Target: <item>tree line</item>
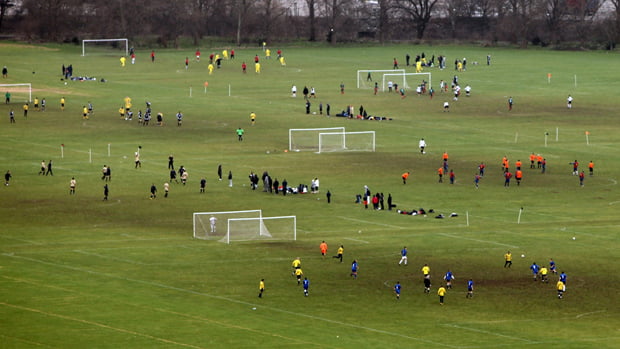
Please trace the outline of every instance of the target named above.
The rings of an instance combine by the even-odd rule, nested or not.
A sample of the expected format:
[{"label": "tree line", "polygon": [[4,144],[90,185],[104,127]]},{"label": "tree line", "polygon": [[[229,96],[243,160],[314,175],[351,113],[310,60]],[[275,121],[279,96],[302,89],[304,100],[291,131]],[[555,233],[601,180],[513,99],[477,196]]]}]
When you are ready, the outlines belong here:
[{"label": "tree line", "polygon": [[92,38],[126,37],[135,42],[152,41],[162,47],[178,47],[185,39],[196,45],[208,36],[222,38],[238,45],[256,44],[263,41],[294,41],[298,40],[338,42],[369,41],[377,42],[435,40],[456,40],[493,42],[506,42],[522,46],[533,45],[572,45],[593,48],[613,48],[620,38],[620,0],[328,0],[153,0],[146,2],[123,0],[110,1],[98,0],[0,0],[0,33],[3,37],[60,42]]}]

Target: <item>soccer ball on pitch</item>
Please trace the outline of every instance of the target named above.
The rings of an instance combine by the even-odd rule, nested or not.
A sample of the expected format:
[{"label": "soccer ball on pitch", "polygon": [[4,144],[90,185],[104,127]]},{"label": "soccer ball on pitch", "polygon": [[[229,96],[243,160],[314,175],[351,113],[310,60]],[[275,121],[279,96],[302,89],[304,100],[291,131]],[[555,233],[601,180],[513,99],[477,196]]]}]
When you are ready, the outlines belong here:
[{"label": "soccer ball on pitch", "polygon": [[572,240],[576,240],[576,237],[572,237]]},{"label": "soccer ball on pitch", "polygon": [[525,254],[522,254],[521,257],[524,258],[525,256]]}]

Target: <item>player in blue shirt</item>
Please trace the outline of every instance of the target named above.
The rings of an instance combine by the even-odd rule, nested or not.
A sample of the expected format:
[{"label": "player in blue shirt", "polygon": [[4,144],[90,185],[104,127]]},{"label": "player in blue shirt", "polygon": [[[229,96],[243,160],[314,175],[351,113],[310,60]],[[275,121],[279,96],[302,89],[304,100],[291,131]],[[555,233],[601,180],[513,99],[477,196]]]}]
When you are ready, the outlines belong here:
[{"label": "player in blue shirt", "polygon": [[398,264],[401,265],[403,262],[405,266],[406,264],[407,266],[407,250],[406,245],[401,251],[401,259]]},{"label": "player in blue shirt", "polygon": [[549,268],[550,270],[553,274],[557,274],[556,266],[554,261],[551,257],[549,264]]},{"label": "player in blue shirt", "polygon": [[567,279],[567,275],[562,271],[559,277],[559,281],[562,281],[566,286]]},{"label": "player in blue shirt", "polygon": [[531,271],[532,269],[533,276],[533,280],[536,281],[537,281],[537,276],[539,272],[540,267],[535,263],[537,262],[533,262],[533,263],[530,267]]},{"label": "player in blue shirt", "polygon": [[394,286],[394,291],[396,295],[397,300],[401,299],[400,298],[401,288],[401,286],[398,280],[397,282]]},{"label": "player in blue shirt", "polygon": [[472,279],[470,279],[467,284],[467,287],[468,291],[466,295],[466,298],[472,298],[473,296],[474,283]]},{"label": "player in blue shirt", "polygon": [[352,263],[351,268],[351,272],[350,276],[354,277],[355,280],[357,278],[358,264],[357,260],[354,260]]},{"label": "player in blue shirt", "polygon": [[307,296],[310,294],[308,292],[309,288],[310,281],[306,278],[304,278],[303,283],[304,296],[308,297]]},{"label": "player in blue shirt", "polygon": [[446,282],[446,288],[450,289],[452,288],[452,284],[451,284],[453,279],[456,279],[450,270],[445,274],[444,279]]}]

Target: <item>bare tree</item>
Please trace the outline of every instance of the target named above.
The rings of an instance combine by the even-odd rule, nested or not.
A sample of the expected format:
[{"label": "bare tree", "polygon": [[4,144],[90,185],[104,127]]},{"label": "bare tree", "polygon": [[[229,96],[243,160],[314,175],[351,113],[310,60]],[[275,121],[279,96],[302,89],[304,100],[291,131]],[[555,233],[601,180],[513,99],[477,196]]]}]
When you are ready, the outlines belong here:
[{"label": "bare tree", "polygon": [[445,0],[442,5],[444,11],[449,19],[450,23],[451,34],[452,38],[457,38],[457,21],[459,17],[464,17],[468,9],[466,0]]},{"label": "bare tree", "polygon": [[10,0],[0,0],[0,32],[2,32],[2,26],[3,20],[7,12],[10,8],[15,6],[15,5],[14,1]]},{"label": "bare tree", "polygon": [[379,42],[384,43],[389,30],[390,25],[389,16],[390,11],[394,8],[394,0],[379,0],[378,3],[379,7],[378,20]]},{"label": "bare tree", "polygon": [[620,0],[610,0],[615,10],[615,25],[616,33],[615,37],[616,43],[620,42]]},{"label": "bare tree", "polygon": [[327,23],[329,27],[329,32],[327,38],[330,43],[335,44],[337,41],[337,36],[344,27],[342,24],[346,16],[346,11],[352,3],[352,0],[324,0],[324,12],[327,19]]},{"label": "bare tree", "polygon": [[561,39],[562,33],[562,21],[567,9],[565,0],[545,0],[542,4],[543,7],[542,12],[545,16],[545,21],[549,36],[552,41],[556,42]]},{"label": "bare tree", "polygon": [[316,15],[315,11],[316,9],[316,5],[315,0],[306,0],[308,6],[309,34],[309,41],[316,41]]},{"label": "bare tree", "polygon": [[426,28],[432,17],[434,8],[438,0],[395,0],[400,10],[413,20],[416,30],[416,35],[417,39],[423,39]]},{"label": "bare tree", "polygon": [[277,0],[264,0],[263,6],[264,8],[263,31],[263,36],[266,41],[270,42],[272,31],[273,26],[276,21],[286,13],[285,9],[279,5]]}]

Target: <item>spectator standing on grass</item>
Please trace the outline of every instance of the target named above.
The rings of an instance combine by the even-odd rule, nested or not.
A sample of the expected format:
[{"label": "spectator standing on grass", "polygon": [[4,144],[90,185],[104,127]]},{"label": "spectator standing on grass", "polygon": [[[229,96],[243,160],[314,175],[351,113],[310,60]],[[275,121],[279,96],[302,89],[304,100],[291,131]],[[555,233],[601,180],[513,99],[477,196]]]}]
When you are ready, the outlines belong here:
[{"label": "spectator standing on grass", "polygon": [[76,185],[76,181],[74,177],[72,177],[72,179],[70,181],[70,195],[74,195],[75,193]]},{"label": "spectator standing on grass", "polygon": [[168,169],[170,169],[174,170],[174,157],[171,153],[168,158]]},{"label": "spectator standing on grass", "polygon": [[207,180],[203,177],[200,182],[200,193],[205,193],[206,181]]},{"label": "spectator standing on grass", "polygon": [[3,78],[7,78],[8,76],[8,69],[5,65],[2,69],[2,74]]},{"label": "spectator standing on grass", "polygon": [[109,190],[108,184],[106,183],[103,188],[104,188],[104,196],[103,201],[107,201],[108,200]]},{"label": "spectator standing on grass", "polygon": [[52,160],[49,160],[48,164],[47,165],[47,170],[45,174],[45,176],[49,175],[53,176],[52,165]]},{"label": "spectator standing on grass", "polygon": [[4,177],[5,179],[5,186],[9,186],[10,178],[11,180],[12,176],[10,170],[6,170],[8,171],[6,172]]},{"label": "spectator standing on grass", "polygon": [[232,171],[229,171],[228,178],[229,183],[229,187],[233,187],[233,178]]},{"label": "spectator standing on grass", "polygon": [[332,195],[330,191],[328,190],[326,194],[327,202],[329,205],[331,202],[331,197]]},{"label": "spectator standing on grass", "polygon": [[41,162],[39,175],[45,175],[45,174],[47,167],[47,166],[44,160],[42,161]]},{"label": "spectator standing on grass", "polygon": [[218,164],[217,172],[219,180],[220,182],[222,179],[222,165],[220,164]]},{"label": "spectator standing on grass", "polygon": [[167,198],[169,193],[169,183],[167,182],[165,182],[163,186],[164,188],[164,197]]},{"label": "spectator standing on grass", "polygon": [[155,185],[153,184],[155,183],[153,183],[150,188],[150,199],[155,199],[156,197],[157,189]]}]

